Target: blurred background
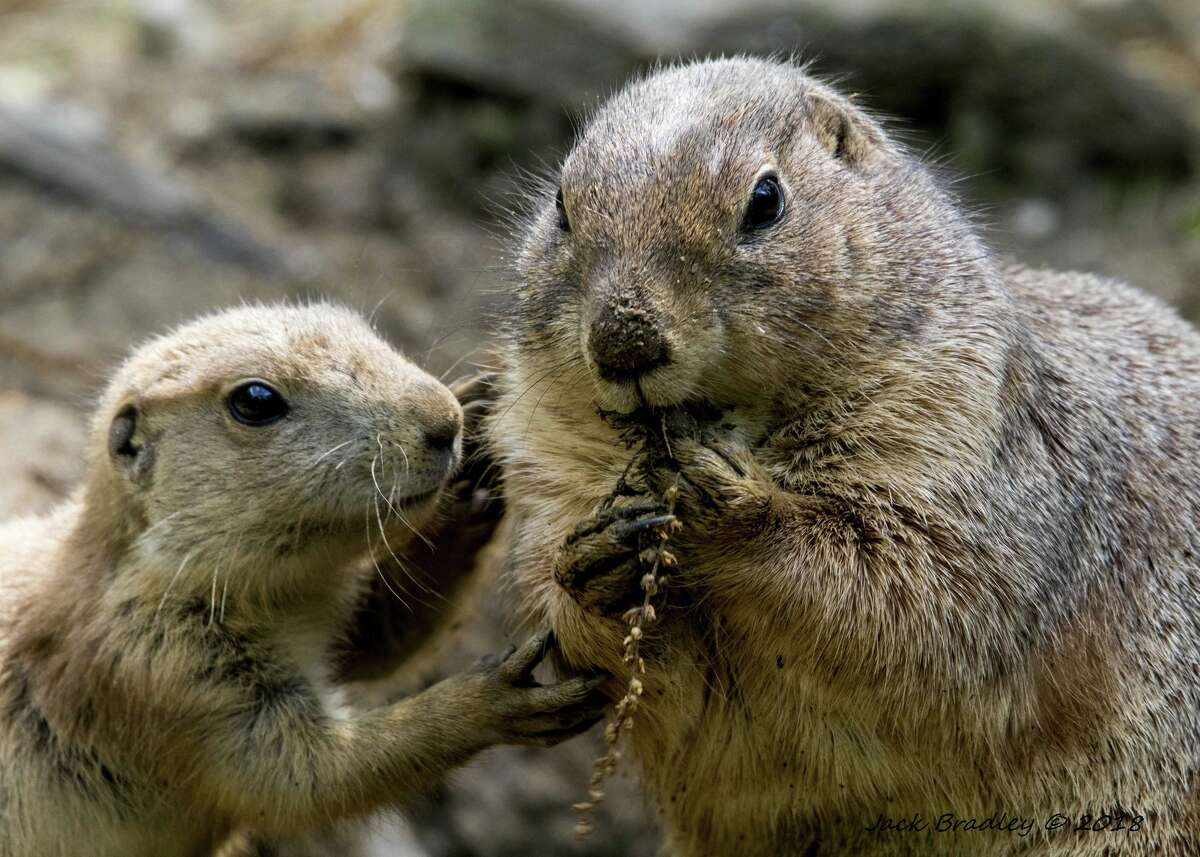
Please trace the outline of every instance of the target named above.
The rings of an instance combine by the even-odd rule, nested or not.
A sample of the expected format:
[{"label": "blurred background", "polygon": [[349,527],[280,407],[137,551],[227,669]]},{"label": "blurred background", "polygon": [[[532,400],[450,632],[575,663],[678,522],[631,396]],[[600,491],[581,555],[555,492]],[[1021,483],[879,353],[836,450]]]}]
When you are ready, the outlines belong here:
[{"label": "blurred background", "polygon": [[[496,212],[512,199],[518,170],[557,164],[582,116],[631,73],[660,58],[794,51],[887,117],[914,149],[939,164],[980,217],[992,245],[1034,264],[1092,270],[1127,280],[1171,302],[1193,321],[1200,315],[1200,8],[1198,0],[843,0],[839,2],[574,0],[315,0],[250,4],[231,0],[0,0],[0,451],[0,515],[44,509],[78,480],[87,409],[108,368],[138,340],[206,310],[237,302],[328,295],[371,313],[385,332],[436,373],[486,353],[488,305],[511,283],[500,267],[504,235]],[[658,840],[652,817],[628,779],[615,783],[589,843],[573,844],[571,803],[583,796],[598,740],[583,739],[549,752],[495,750],[466,770],[375,843],[378,855],[653,855]],[[469,609],[450,640],[409,679],[418,684],[504,642],[510,606],[502,586],[486,584],[494,591]]]}]

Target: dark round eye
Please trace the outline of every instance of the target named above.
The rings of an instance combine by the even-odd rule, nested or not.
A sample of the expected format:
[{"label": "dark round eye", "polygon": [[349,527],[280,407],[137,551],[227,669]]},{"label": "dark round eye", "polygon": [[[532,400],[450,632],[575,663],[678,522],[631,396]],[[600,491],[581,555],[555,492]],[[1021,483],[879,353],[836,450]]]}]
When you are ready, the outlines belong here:
[{"label": "dark round eye", "polygon": [[742,223],[742,230],[747,231],[759,230],[774,224],[781,218],[784,211],[784,194],[778,178],[774,175],[768,175],[761,178],[754,187]]},{"label": "dark round eye", "polygon": [[262,381],[251,381],[240,385],[230,393],[227,401],[229,410],[234,419],[245,425],[254,427],[263,426],[276,422],[288,413],[288,405],[281,393]]},{"label": "dark round eye", "polygon": [[555,201],[559,228],[564,231],[570,231],[570,224],[565,207],[563,192],[560,186],[557,192]]}]

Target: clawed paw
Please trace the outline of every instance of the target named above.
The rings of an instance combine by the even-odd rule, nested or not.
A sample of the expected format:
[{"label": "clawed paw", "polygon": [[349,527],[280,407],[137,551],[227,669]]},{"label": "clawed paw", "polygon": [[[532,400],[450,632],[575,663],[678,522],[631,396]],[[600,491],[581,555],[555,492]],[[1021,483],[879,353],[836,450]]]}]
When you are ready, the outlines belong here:
[{"label": "clawed paw", "polygon": [[639,555],[659,541],[658,530],[676,520],[663,503],[649,500],[639,500],[627,505],[610,507],[578,525],[559,549],[555,563],[555,579],[585,610],[607,616],[618,615],[639,602],[643,595],[641,587],[642,569]]},{"label": "clawed paw", "polygon": [[[680,441],[673,450],[678,467],[679,515],[688,525],[710,517],[723,515],[738,507],[752,505],[765,498],[772,486],[771,480],[748,448],[740,445],[709,442]],[[662,491],[675,482],[675,474],[663,474],[658,477]]]},{"label": "clawed paw", "polygon": [[488,702],[499,731],[498,743],[551,746],[585,731],[602,719],[608,700],[601,689],[611,678],[605,674],[572,677],[554,684],[540,685],[533,677],[533,672],[553,644],[552,635],[547,631],[535,636],[519,648],[513,647],[501,655],[484,658],[476,664],[474,671],[485,675],[490,687]]}]

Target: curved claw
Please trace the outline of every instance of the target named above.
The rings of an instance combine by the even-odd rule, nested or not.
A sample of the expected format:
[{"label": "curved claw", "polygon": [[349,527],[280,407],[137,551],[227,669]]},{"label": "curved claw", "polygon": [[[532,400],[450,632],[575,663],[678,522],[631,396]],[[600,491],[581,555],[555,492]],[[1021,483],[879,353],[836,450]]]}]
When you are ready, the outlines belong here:
[{"label": "curved claw", "polygon": [[568,543],[599,532],[611,526],[615,523],[654,513],[665,513],[665,508],[661,502],[655,501],[642,501],[621,506],[615,506],[605,509],[594,516],[579,523],[567,538]]},{"label": "curved claw", "polygon": [[668,524],[676,520],[675,514],[663,514],[626,523],[622,525],[622,531],[626,539],[648,530]]},{"label": "curved claw", "polygon": [[543,630],[533,636],[519,648],[513,647],[500,665],[498,672],[501,679],[514,684],[532,680],[532,673],[548,652],[553,633],[548,630]]}]

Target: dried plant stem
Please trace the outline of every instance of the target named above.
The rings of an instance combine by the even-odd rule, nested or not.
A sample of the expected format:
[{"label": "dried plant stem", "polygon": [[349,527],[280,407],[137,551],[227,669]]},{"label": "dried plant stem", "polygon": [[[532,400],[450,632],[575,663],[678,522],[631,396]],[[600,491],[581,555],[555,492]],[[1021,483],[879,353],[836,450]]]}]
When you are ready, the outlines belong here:
[{"label": "dried plant stem", "polygon": [[[646,570],[641,579],[643,598],[641,605],[631,609],[623,615],[630,628],[623,642],[623,661],[630,667],[630,678],[624,695],[616,704],[612,717],[605,726],[606,754],[594,761],[587,800],[574,804],[578,817],[575,830],[576,839],[586,839],[594,828],[592,816],[594,809],[604,798],[603,784],[613,773],[621,757],[620,746],[621,736],[633,728],[635,714],[644,691],[645,662],[641,654],[641,644],[645,628],[657,619],[654,600],[665,585],[667,577],[662,571],[675,566],[675,556],[665,548],[669,539],[681,526],[678,521],[673,520],[653,530],[658,541],[640,552],[638,561]],[[662,498],[668,514],[674,514],[678,494],[679,473]],[[618,489],[626,481],[623,474]]]}]

